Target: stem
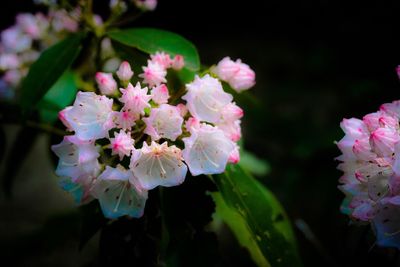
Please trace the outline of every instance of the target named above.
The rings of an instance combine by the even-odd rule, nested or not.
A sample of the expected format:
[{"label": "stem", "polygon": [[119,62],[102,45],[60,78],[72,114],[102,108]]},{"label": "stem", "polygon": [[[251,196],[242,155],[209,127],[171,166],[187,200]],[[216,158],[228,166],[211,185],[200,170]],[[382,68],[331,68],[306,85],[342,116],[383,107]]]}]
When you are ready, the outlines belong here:
[{"label": "stem", "polygon": [[106,26],[114,27],[118,27],[123,25],[126,24],[130,23],[136,20],[142,16],[144,12],[139,12],[141,13],[134,14],[125,18],[124,18],[119,21],[114,22],[110,21]]}]

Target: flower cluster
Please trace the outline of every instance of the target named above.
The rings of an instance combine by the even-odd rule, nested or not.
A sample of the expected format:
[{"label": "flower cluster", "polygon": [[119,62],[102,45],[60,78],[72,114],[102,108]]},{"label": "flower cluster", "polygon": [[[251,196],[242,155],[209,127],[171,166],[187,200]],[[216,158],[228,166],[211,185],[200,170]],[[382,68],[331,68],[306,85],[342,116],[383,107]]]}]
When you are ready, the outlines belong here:
[{"label": "flower cluster", "polygon": [[357,222],[371,223],[377,238],[377,244],[383,246],[392,246],[400,248],[400,141],[399,123],[400,113],[400,101],[395,101],[381,106],[379,111],[365,115],[362,120],[354,118],[342,120],[341,127],[346,134],[337,144],[343,154],[337,158],[341,162],[337,168],[344,173],[340,180],[340,190],[344,192],[346,196],[342,206],[342,212],[348,215]]},{"label": "flower cluster", "polygon": [[15,92],[9,88],[17,88],[20,83],[22,78],[26,75],[30,66],[39,56],[40,52],[64,37],[69,33],[78,31],[79,25],[79,20],[81,16],[80,8],[76,8],[73,12],[68,13],[64,10],[52,10],[46,15],[39,13],[34,14],[24,13],[17,15],[16,20],[16,24],[8,28],[1,32],[0,53],[0,73],[2,82],[0,86],[0,97],[5,98],[13,98]]},{"label": "flower cluster", "polygon": [[116,218],[120,216],[140,217],[143,213],[148,191],[159,186],[171,187],[183,183],[188,171],[193,175],[223,173],[228,163],[237,163],[240,159],[237,142],[241,137],[240,119],[243,115],[243,110],[234,103],[232,95],[224,91],[220,80],[209,75],[196,76],[193,81],[180,88],[167,88],[167,70],[178,71],[184,67],[184,58],[179,55],[173,57],[161,51],[151,55],[141,74],[135,76],[128,61],[122,62],[115,74],[99,72],[95,76],[100,94],[93,92],[79,92],[73,105],[66,108],[59,113],[59,118],[73,135],[66,136],[60,144],[52,146],[52,150],[60,158],[56,173],[63,177],[62,186],[74,196],[78,203],[84,203],[97,198],[104,214],[107,218]]}]

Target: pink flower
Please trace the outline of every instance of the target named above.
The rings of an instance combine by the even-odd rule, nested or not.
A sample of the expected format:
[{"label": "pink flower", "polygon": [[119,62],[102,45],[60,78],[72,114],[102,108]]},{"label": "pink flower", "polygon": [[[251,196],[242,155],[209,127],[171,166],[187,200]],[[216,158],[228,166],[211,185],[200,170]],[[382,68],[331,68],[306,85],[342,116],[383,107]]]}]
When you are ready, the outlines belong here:
[{"label": "pink flower", "polygon": [[72,127],[67,120],[65,114],[66,116],[66,112],[67,112],[73,108],[72,106],[69,106],[65,108],[58,113],[58,117],[60,120],[64,125],[67,129],[69,131],[73,131],[72,128]]},{"label": "pink flower", "polygon": [[0,69],[6,70],[13,69],[20,67],[21,63],[19,58],[18,58],[17,54],[10,53],[8,54],[2,53],[4,54],[0,54]]},{"label": "pink flower", "polygon": [[230,103],[228,104],[222,108],[221,112],[221,116],[220,120],[225,122],[230,121],[234,121],[238,120],[242,118],[244,114],[243,110],[234,103]]},{"label": "pink flower", "polygon": [[206,124],[202,124],[198,129],[192,127],[191,136],[183,139],[186,148],[182,151],[184,159],[187,164],[192,175],[194,176],[202,174],[216,174],[224,172],[229,159],[235,148],[234,144],[232,141],[225,137],[224,133],[219,129]]},{"label": "pink flower", "polygon": [[13,26],[1,32],[1,41],[4,48],[6,52],[17,53],[22,52],[31,48],[32,42],[32,38],[22,32],[20,28],[16,26]]},{"label": "pink flower", "polygon": [[156,108],[152,108],[149,118],[143,118],[143,121],[147,124],[144,132],[152,137],[152,140],[157,140],[161,138],[166,138],[175,141],[178,136],[182,134],[182,127],[183,119],[176,107],[167,104],[163,104]]},{"label": "pink flower", "polygon": [[169,96],[169,92],[167,87],[165,84],[161,84],[161,85],[154,87],[151,92],[152,99],[155,103],[159,104],[163,104],[168,103]]},{"label": "pink flower", "polygon": [[120,66],[117,72],[116,71],[118,78],[122,81],[129,81],[132,77],[134,73],[133,72],[130,65],[127,61],[123,61]]},{"label": "pink flower", "polygon": [[240,160],[240,151],[239,153],[240,148],[237,144],[235,144],[234,143],[235,147],[231,153],[228,159],[228,162],[233,164],[237,164]]},{"label": "pink flower", "polygon": [[394,145],[400,141],[400,137],[398,132],[392,129],[386,128],[378,128],[378,129],[371,133],[371,139],[370,137],[371,144],[374,149],[379,156],[391,156],[394,152]]},{"label": "pink flower", "polygon": [[154,62],[149,60],[147,66],[143,68],[143,73],[138,76],[144,79],[142,81],[150,86],[156,86],[161,84],[162,83],[166,83],[166,77],[167,73],[165,67],[159,63],[158,62]]},{"label": "pink flower", "polygon": [[176,55],[173,60],[172,64],[172,68],[175,70],[181,70],[184,66],[185,65],[184,58],[182,55]]},{"label": "pink flower", "polygon": [[17,25],[27,34],[32,38],[37,40],[37,39],[41,38],[45,34],[48,29],[49,25],[49,21],[48,20],[43,14],[39,13],[35,15],[28,13],[21,13],[23,14],[18,14],[16,18],[17,22]]},{"label": "pink flower", "polygon": [[64,113],[65,121],[76,134],[77,137],[82,140],[90,140],[108,137],[108,131],[115,126],[114,125],[112,120],[113,114],[112,108],[113,100],[106,97],[98,95],[92,92],[78,92],[74,105],[70,109],[66,109]]},{"label": "pink flower", "polygon": [[188,131],[190,132],[195,131],[199,129],[201,125],[199,120],[198,119],[194,117],[190,117],[190,119],[189,117],[185,123],[185,126]]},{"label": "pink flower", "polygon": [[177,105],[176,108],[177,108],[179,112],[182,117],[185,117],[188,112],[188,110],[184,104],[181,103]]},{"label": "pink flower", "polygon": [[396,72],[400,80],[400,65],[396,67]]},{"label": "pink flower", "polygon": [[133,1],[136,6],[144,11],[151,11],[155,10],[155,9],[157,5],[157,0],[133,0]]},{"label": "pink flower", "polygon": [[128,134],[121,130],[120,131],[120,132],[115,134],[115,138],[110,138],[110,147],[112,150],[112,155],[119,155],[120,160],[122,160],[124,156],[130,156],[131,152],[134,148],[134,141],[129,132]]},{"label": "pink flower", "polygon": [[102,94],[106,95],[110,95],[114,94],[117,90],[117,84],[113,77],[112,73],[109,73],[97,72],[95,77],[96,79],[96,81]]},{"label": "pink flower", "polygon": [[165,53],[166,52],[157,52],[154,54],[150,55],[151,59],[151,62],[157,63],[165,69],[167,69],[171,67],[173,63],[173,60],[171,60],[170,55]]},{"label": "pink flower", "polygon": [[195,80],[191,83],[186,85],[188,92],[181,98],[187,101],[187,105],[186,105],[192,116],[197,118],[202,121],[205,121],[213,123],[217,122],[220,118],[221,113],[223,108],[233,100],[232,95],[224,92],[221,84],[217,79],[210,77],[208,74],[201,78],[196,76]]},{"label": "pink flower", "polygon": [[400,100],[396,100],[398,101],[394,101],[391,103],[386,103],[382,105],[381,104],[380,110],[388,114],[389,115],[398,119],[400,118]]},{"label": "pink flower", "polygon": [[235,91],[240,92],[249,89],[255,85],[255,74],[253,70],[246,64],[242,63],[240,59],[236,60],[236,62],[233,61],[228,57],[223,58],[213,70],[213,72],[222,80],[228,83]]},{"label": "pink flower", "polygon": [[24,75],[24,73],[17,69],[11,69],[13,70],[9,70],[4,73],[3,80],[10,85],[14,87],[17,87],[20,83]]},{"label": "pink flower", "polygon": [[234,142],[236,142],[240,140],[241,136],[241,129],[240,125],[241,121],[239,120],[235,120],[237,121],[226,121],[220,122],[215,124],[216,126],[217,127],[224,132],[225,136]]},{"label": "pink flower", "polygon": [[122,96],[119,100],[126,105],[124,105],[124,110],[127,111],[131,112],[135,114],[139,114],[143,115],[144,113],[144,109],[151,106],[148,102],[149,102],[152,96],[147,94],[148,90],[147,87],[141,88],[141,86],[139,82],[138,82],[134,88],[130,82],[128,85],[126,89],[120,89]]},{"label": "pink flower", "polygon": [[187,169],[186,165],[182,162],[183,158],[182,157],[181,150],[175,146],[168,146],[167,141],[160,145],[153,141],[149,147],[146,142],[143,143],[143,147],[139,150],[134,150],[131,160],[130,168],[133,173],[143,188],[149,190],[159,186],[164,186],[168,187],[182,184],[186,176]]},{"label": "pink flower", "polygon": [[122,110],[118,112],[114,112],[114,122],[117,128],[120,128],[126,130],[130,130],[136,123],[134,122],[140,118],[139,114],[136,114],[130,111],[126,110]]}]

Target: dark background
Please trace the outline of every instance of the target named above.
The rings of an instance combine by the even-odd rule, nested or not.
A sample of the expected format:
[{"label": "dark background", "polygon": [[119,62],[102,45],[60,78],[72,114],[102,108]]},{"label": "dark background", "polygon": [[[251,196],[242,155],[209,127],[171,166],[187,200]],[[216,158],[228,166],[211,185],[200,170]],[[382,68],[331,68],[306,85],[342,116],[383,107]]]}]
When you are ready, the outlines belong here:
[{"label": "dark background", "polygon": [[[373,247],[373,236],[369,227],[349,226],[349,219],[340,213],[339,207],[344,195],[337,190],[337,181],[341,174],[336,168],[337,163],[333,159],[340,154],[333,142],[344,136],[338,125],[343,118],[358,117],[377,110],[382,103],[400,99],[400,85],[394,68],[400,63],[399,17],[400,5],[399,1],[267,1],[161,1],[156,11],[145,15],[135,25],[156,27],[176,32],[188,38],[197,46],[203,63],[210,65],[216,63],[225,56],[240,58],[254,69],[257,75],[257,85],[251,91],[261,102],[260,107],[245,106],[246,115],[243,124],[245,147],[270,163],[271,171],[268,176],[260,179],[279,197],[293,221],[301,219],[310,227],[313,237],[307,238],[305,232],[296,228],[301,255],[305,266],[399,266],[398,251]],[[1,28],[11,25],[17,12],[32,11],[38,9],[25,0],[3,1],[1,11]],[[95,8],[103,11],[102,1],[95,0]]]}]

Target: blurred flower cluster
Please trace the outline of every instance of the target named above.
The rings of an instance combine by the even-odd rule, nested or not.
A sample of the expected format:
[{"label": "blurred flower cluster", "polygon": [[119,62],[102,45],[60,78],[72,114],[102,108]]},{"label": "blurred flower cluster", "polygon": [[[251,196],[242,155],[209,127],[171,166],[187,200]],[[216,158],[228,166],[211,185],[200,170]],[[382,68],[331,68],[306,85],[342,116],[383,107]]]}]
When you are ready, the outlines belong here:
[{"label": "blurred flower cluster", "polygon": [[341,162],[337,168],[344,173],[340,180],[340,190],[344,192],[346,196],[342,206],[342,212],[349,215],[355,222],[371,224],[377,238],[377,244],[381,246],[388,246],[400,248],[400,148],[399,120],[400,116],[400,101],[384,104],[380,107],[379,111],[365,115],[362,120],[354,118],[342,120],[341,127],[346,134],[337,144],[342,153],[337,159]]},{"label": "blurred flower cluster", "polygon": [[104,215],[109,218],[116,218],[121,216],[140,217],[143,213],[148,191],[158,186],[175,186],[183,183],[188,171],[194,176],[202,174],[215,174],[224,172],[228,163],[236,163],[240,160],[238,142],[241,137],[240,119],[244,116],[242,109],[233,102],[233,96],[225,91],[217,75],[223,80],[232,83],[237,91],[248,89],[255,84],[255,76],[253,71],[239,60],[235,62],[227,58],[223,60],[213,69],[213,73],[195,77],[193,81],[180,88],[167,88],[168,80],[167,71],[179,72],[185,65],[184,59],[180,54],[173,57],[163,52],[157,52],[151,56],[141,74],[134,75],[130,64],[124,60],[115,73],[98,72],[95,76],[99,94],[92,92],[79,92],[73,105],[66,108],[59,113],[59,118],[73,135],[66,135],[61,143],[51,148],[60,159],[56,172],[62,178],[62,185],[65,190],[70,192],[78,203],[85,203],[98,198]]},{"label": "blurred flower cluster", "polygon": [[[63,39],[70,33],[76,32],[87,26],[97,29],[101,29],[105,23],[111,23],[116,18],[118,18],[128,10],[130,4],[143,11],[151,11],[155,9],[157,5],[157,0],[137,0],[131,1],[111,0],[109,4],[111,13],[108,21],[104,22],[102,17],[98,15],[85,16],[80,4],[75,7],[68,6],[68,10],[56,1],[43,0],[39,0],[34,3],[47,6],[49,10],[47,14],[39,12],[35,14],[27,13],[22,13],[17,15],[15,24],[1,32],[0,49],[0,99],[13,99],[16,93],[16,89],[20,86],[22,79],[27,75],[29,68],[38,58],[41,52],[52,45]],[[101,55],[109,60],[104,63],[104,69],[113,70],[119,65],[120,61],[115,55],[109,39],[104,37],[101,48],[102,50]]]},{"label": "blurred flower cluster", "polygon": [[14,97],[15,89],[19,86],[22,79],[27,73],[31,64],[39,57],[40,52],[63,38],[69,33],[78,31],[79,25],[79,21],[81,18],[81,12],[78,7],[72,12],[68,13],[64,10],[51,9],[47,15],[40,13],[33,14],[27,13],[22,13],[16,16],[16,24],[8,28],[1,33],[0,52],[0,72],[2,76],[0,83],[0,97],[9,99]]}]

